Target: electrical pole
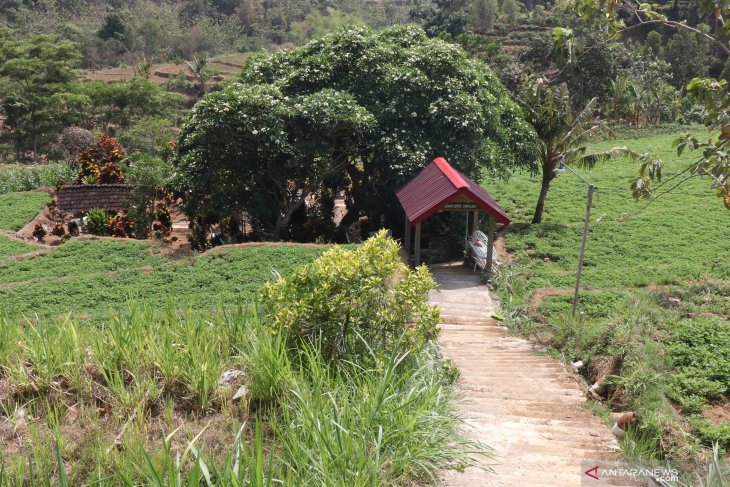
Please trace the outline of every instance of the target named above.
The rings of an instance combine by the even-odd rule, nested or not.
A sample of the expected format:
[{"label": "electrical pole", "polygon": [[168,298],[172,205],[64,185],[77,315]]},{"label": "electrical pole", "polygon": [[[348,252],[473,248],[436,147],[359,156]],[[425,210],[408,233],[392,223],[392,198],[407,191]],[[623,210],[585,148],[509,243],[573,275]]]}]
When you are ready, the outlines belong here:
[{"label": "electrical pole", "polygon": [[593,194],[596,189],[594,185],[588,183],[588,193],[585,218],[583,233],[578,266],[576,283],[572,309],[572,315],[575,316],[577,307],[579,292],[581,276],[583,266],[586,244],[587,237],[589,226]]}]

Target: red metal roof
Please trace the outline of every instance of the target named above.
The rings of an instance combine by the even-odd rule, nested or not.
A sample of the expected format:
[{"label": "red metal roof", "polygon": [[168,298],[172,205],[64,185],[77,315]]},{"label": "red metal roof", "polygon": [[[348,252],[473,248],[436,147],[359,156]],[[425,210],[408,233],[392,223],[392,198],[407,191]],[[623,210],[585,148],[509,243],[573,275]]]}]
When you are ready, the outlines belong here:
[{"label": "red metal roof", "polygon": [[408,183],[397,191],[396,195],[405,211],[408,220],[413,224],[418,224],[454,200],[464,197],[474,203],[485,212],[491,215],[499,222],[506,225],[511,224],[511,219],[482,187],[455,169],[444,158],[438,157]]}]

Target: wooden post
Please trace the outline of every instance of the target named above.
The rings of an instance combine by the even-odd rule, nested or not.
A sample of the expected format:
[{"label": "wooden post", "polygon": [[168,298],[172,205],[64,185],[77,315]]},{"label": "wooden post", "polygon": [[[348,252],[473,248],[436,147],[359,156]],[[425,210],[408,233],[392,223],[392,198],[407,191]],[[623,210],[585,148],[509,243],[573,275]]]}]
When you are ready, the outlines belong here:
[{"label": "wooden post", "polygon": [[575,316],[577,308],[580,284],[584,258],[587,237],[590,219],[590,215],[594,190],[597,189],[592,185],[588,185],[588,191],[587,202],[583,233],[580,253],[577,274],[575,290],[572,308],[572,315]]},{"label": "wooden post", "polygon": [[465,227],[464,253],[464,259],[466,260],[469,254],[468,239],[470,235],[469,214],[469,212],[466,212]]},{"label": "wooden post", "polygon": [[493,255],[496,220],[492,215],[488,215],[488,243],[486,268],[487,278],[491,279],[492,274],[493,260]]},{"label": "wooden post", "polygon": [[404,245],[405,250],[407,255],[408,262],[410,263],[411,253],[411,223],[406,215],[405,222]]},{"label": "wooden post", "polygon": [[415,227],[415,250],[414,265],[417,267],[420,263],[421,238],[421,223],[417,223]]}]

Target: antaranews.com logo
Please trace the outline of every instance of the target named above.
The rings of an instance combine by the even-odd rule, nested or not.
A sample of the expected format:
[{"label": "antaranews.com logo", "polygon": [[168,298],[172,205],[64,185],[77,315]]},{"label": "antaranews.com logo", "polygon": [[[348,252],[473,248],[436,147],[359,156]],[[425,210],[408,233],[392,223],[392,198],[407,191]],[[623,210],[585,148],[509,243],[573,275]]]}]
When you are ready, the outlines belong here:
[{"label": "antaranews.com logo", "polygon": [[637,464],[628,464],[623,462],[593,461],[588,460],[581,463],[581,486],[607,485],[611,480],[619,479],[626,481],[628,485],[647,486],[645,485],[662,485],[663,482],[679,482],[679,472],[675,469],[667,467],[660,467]]}]

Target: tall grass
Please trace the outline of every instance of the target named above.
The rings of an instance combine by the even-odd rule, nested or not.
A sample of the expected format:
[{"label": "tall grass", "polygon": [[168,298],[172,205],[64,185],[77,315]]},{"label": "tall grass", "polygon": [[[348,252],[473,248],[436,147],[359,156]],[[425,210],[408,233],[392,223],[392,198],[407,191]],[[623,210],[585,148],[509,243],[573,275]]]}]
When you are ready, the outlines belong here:
[{"label": "tall grass", "polygon": [[66,164],[60,164],[36,165],[17,165],[0,167],[0,194],[14,192],[31,191],[46,186],[55,186],[60,182],[64,183],[72,181],[76,176],[76,172]]},{"label": "tall grass", "polygon": [[[205,457],[191,440],[182,453],[170,447],[170,434],[159,451],[140,450],[140,458],[117,473],[126,485],[132,485],[135,472],[151,485],[214,485],[227,486],[250,485],[309,485],[364,486],[401,485],[412,481],[435,482],[442,469],[476,463],[472,455],[484,454],[484,448],[465,439],[460,435],[461,425],[455,413],[455,396],[434,358],[434,351],[430,346],[412,358],[407,353],[392,356],[378,369],[362,369],[355,365],[335,369],[327,364],[316,348],[305,350],[298,366],[294,367],[287,361],[281,361],[288,390],[278,397],[276,406],[259,412],[266,417],[271,442],[267,446],[262,439],[264,426],[260,419],[256,423],[253,445],[247,446],[243,441],[245,428],[241,427],[226,455],[220,460]],[[273,345],[282,341],[267,341],[266,350]],[[259,351],[258,358],[269,353]]]},{"label": "tall grass", "polygon": [[[435,346],[395,353],[366,367],[353,363],[329,364],[316,346],[297,352],[286,349],[286,341],[261,323],[253,308],[204,313],[178,309],[172,300],[160,308],[135,301],[96,329],[69,319],[45,322],[7,317],[0,318],[0,421],[11,428],[0,430],[0,440],[11,442],[18,451],[0,456],[0,487],[22,485],[203,485],[233,486],[300,485],[373,486],[435,481],[442,469],[470,465],[484,448],[465,439],[455,408],[457,397],[448,372],[436,357]],[[230,368],[244,370],[247,393],[240,403],[230,398],[239,385],[220,384],[221,373]]]},{"label": "tall grass", "polygon": [[435,360],[435,350],[429,347],[410,358],[407,353],[392,355],[380,369],[361,369],[354,365],[336,370],[326,367],[316,350],[307,351],[305,363],[295,377],[290,394],[281,406],[281,413],[272,426],[278,437],[287,476],[309,485],[366,485],[371,486],[403,484],[410,480],[436,481],[441,469],[472,463],[466,452],[478,449],[459,435],[460,425],[454,410],[455,400],[453,389],[447,386],[443,372]]}]

